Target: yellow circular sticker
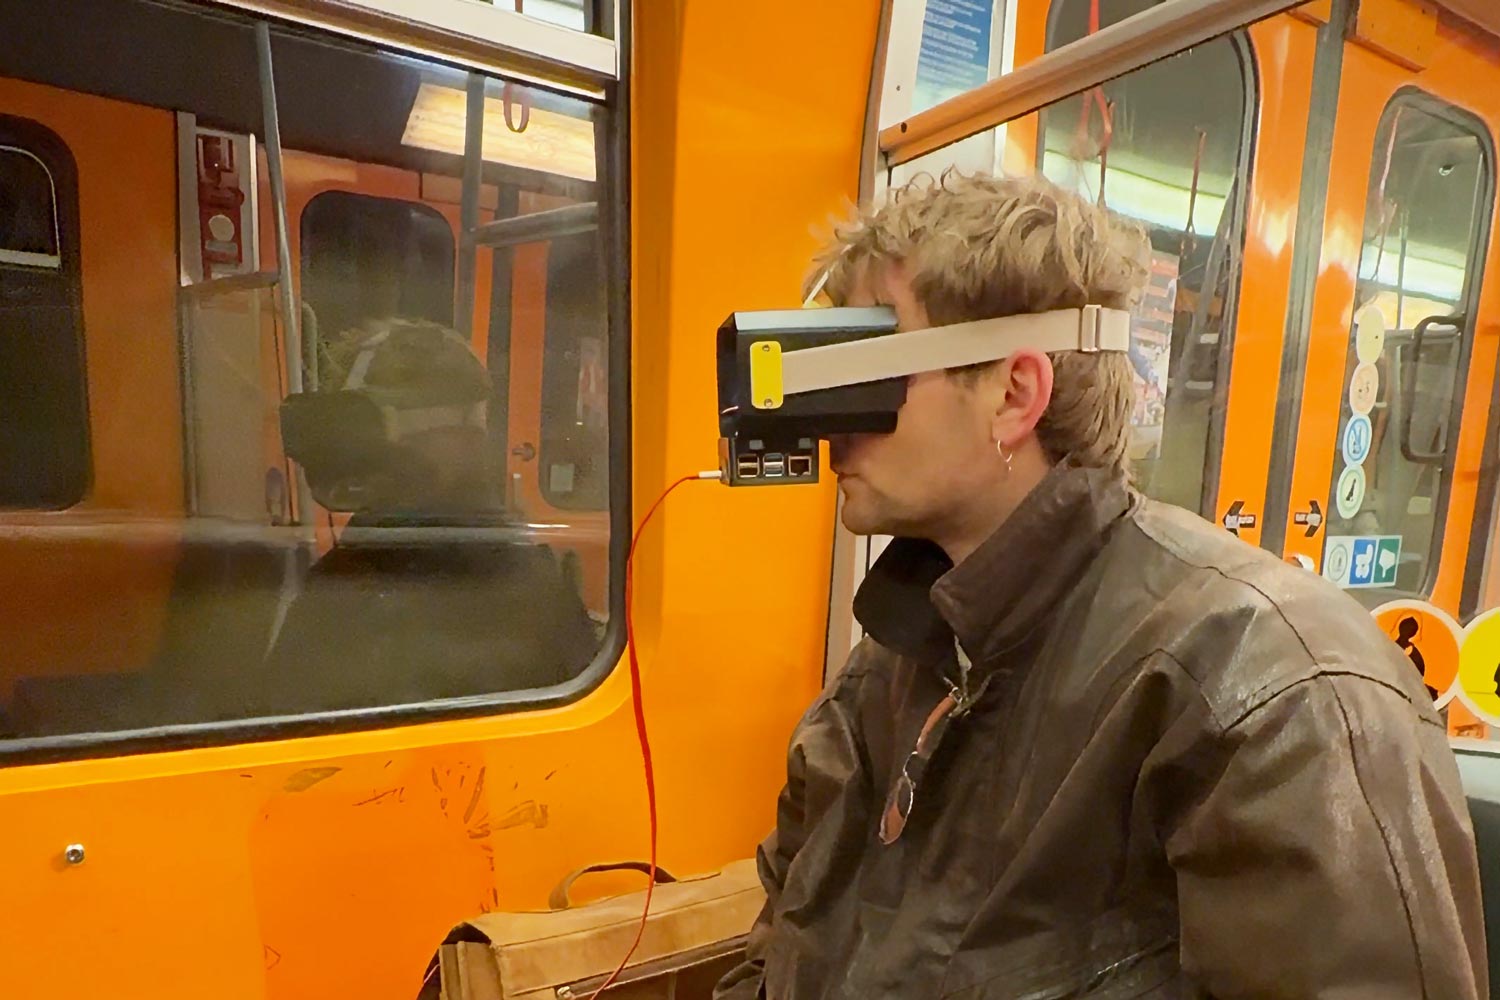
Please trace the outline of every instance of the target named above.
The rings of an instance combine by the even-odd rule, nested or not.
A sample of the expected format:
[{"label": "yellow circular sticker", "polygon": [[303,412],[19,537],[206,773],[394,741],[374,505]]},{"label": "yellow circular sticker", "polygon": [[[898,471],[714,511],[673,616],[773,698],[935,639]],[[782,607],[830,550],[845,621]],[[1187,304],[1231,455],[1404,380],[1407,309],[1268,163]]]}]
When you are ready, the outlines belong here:
[{"label": "yellow circular sticker", "polygon": [[1500,609],[1492,609],[1472,621],[1464,631],[1461,644],[1458,695],[1475,714],[1490,724],[1500,725]]},{"label": "yellow circular sticker", "polygon": [[1386,323],[1383,315],[1378,306],[1372,304],[1363,309],[1356,320],[1356,350],[1358,362],[1374,364],[1381,356],[1386,338]]},{"label": "yellow circular sticker", "polygon": [[1461,629],[1453,619],[1443,611],[1424,602],[1412,601],[1396,601],[1378,607],[1372,612],[1378,624],[1410,660],[1437,706],[1441,707],[1454,697],[1454,683],[1459,674]]}]

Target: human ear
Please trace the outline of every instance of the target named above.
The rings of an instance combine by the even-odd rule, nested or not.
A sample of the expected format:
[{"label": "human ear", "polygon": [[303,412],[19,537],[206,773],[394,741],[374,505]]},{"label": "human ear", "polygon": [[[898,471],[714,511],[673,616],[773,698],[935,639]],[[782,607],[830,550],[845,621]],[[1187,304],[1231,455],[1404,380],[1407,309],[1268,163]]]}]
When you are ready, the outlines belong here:
[{"label": "human ear", "polygon": [[1054,371],[1050,358],[1043,352],[1031,349],[1023,349],[1015,352],[1002,362],[997,371],[996,406],[992,421],[992,433],[997,444],[1011,451],[1032,434],[1051,401],[1054,379]]}]

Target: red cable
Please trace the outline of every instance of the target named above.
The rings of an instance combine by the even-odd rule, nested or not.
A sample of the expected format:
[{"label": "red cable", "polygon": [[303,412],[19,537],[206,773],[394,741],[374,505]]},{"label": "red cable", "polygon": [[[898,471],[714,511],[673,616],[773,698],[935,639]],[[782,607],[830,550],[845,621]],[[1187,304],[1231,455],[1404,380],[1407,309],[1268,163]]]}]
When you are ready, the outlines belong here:
[{"label": "red cable", "polygon": [[643,911],[634,941],[616,969],[590,997],[594,1000],[615,982],[624,970],[640,945],[648,922],[651,902],[656,881],[658,823],[654,772],[643,702],[641,677],[633,628],[633,571],[636,548],[649,522],[671,493],[685,483],[704,478],[698,474],[679,478],[667,488],[650,507],[634,533],[626,558],[624,609],[629,669],[635,720],[644,771],[649,821],[649,852],[650,868]]}]

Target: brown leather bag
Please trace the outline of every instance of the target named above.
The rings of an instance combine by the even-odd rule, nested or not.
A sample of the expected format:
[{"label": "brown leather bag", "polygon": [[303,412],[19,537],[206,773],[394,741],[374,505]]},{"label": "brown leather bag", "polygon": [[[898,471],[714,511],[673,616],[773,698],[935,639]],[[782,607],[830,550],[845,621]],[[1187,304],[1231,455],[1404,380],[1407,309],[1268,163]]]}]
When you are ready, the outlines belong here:
[{"label": "brown leather bag", "polygon": [[[550,911],[489,913],[458,924],[440,947],[420,1000],[587,1000],[614,970],[636,936],[644,901],[644,890],[573,907],[567,896],[577,878],[590,872],[624,869],[645,871],[645,864],[629,862],[589,866],[570,874],[553,890]],[[671,997],[680,1000],[708,999],[718,978],[740,960],[746,935],[765,902],[754,859],[733,863],[719,872],[678,880],[659,870],[646,930],[629,966],[604,995],[611,1000],[641,1000]]]}]

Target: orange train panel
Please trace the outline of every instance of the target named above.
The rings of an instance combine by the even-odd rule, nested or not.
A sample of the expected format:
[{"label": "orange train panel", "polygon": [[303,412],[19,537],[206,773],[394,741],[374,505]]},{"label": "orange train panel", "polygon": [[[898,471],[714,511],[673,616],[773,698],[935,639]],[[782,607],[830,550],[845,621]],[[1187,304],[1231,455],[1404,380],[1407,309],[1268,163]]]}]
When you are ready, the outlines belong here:
[{"label": "orange train panel", "polygon": [[1255,113],[1256,140],[1234,340],[1215,520],[1220,523],[1235,501],[1245,501],[1247,511],[1261,513],[1254,528],[1242,528],[1240,536],[1258,545],[1263,524],[1275,396],[1279,383],[1282,346],[1291,282],[1293,235],[1296,225],[1317,29],[1301,21],[1282,16],[1250,28],[1259,91]]},{"label": "orange train panel", "polygon": [[[199,997],[287,1000],[312,996],[410,997],[435,944],[453,921],[488,906],[540,906],[558,876],[585,861],[644,854],[644,809],[625,679],[618,673],[570,708],[401,729],[0,771],[0,827],[7,831],[0,872],[10,905],[0,910],[0,956],[1,996]],[[793,304],[812,241],[808,225],[854,198],[876,18],[871,5],[853,0],[808,4],[641,4],[635,28],[634,132],[636,451],[633,473],[638,512],[658,494],[670,475],[713,463],[713,328],[734,307]],[[704,871],[749,854],[772,823],[787,735],[821,683],[832,489],[733,491],[704,483],[676,495],[643,547],[637,609],[662,800],[662,862],[673,870]],[[727,645],[722,639],[748,599],[766,627]],[[86,864],[64,871],[59,854],[73,841],[89,848]],[[774,56],[798,74],[750,73]],[[85,914],[88,961],[80,961],[79,914]]]},{"label": "orange train panel", "polygon": [[[69,145],[77,164],[82,235],[82,296],[93,477],[86,499],[71,510],[42,514],[0,513],[0,622],[28,622],[26,629],[8,629],[0,667],[0,700],[6,699],[19,675],[122,671],[142,666],[156,650],[176,556],[177,526],[183,499],[180,392],[175,291],[177,283],[174,120],[170,113],[0,77],[0,112],[34,120],[55,132]],[[90,537],[93,524],[124,519],[135,527],[113,538]]]}]

